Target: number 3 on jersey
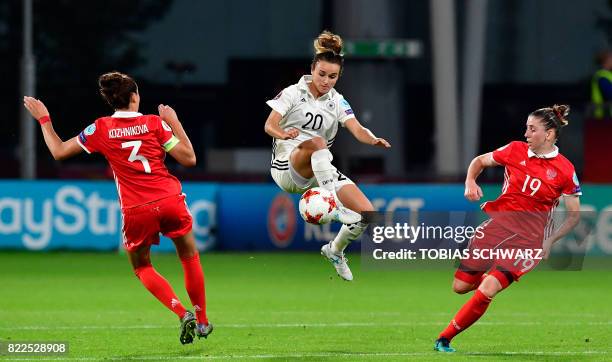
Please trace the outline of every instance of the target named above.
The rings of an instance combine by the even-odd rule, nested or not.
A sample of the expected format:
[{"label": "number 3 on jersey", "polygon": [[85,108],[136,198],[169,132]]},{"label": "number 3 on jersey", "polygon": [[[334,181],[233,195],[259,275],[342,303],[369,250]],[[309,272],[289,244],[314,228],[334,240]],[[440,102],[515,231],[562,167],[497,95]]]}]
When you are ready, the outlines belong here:
[{"label": "number 3 on jersey", "polygon": [[133,148],[128,159],[129,162],[140,161],[143,165],[145,173],[151,173],[151,169],[148,160],[143,156],[137,154],[142,144],[142,141],[131,141],[129,142],[124,142],[121,144],[122,148]]}]

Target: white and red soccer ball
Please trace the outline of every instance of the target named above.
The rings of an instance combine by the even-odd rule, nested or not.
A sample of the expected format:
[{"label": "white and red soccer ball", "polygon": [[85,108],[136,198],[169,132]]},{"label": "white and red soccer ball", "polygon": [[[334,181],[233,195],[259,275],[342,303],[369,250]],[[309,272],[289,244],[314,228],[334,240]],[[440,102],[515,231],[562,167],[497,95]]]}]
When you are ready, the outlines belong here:
[{"label": "white and red soccer ball", "polygon": [[330,191],[319,187],[315,187],[306,191],[301,197],[299,203],[299,211],[302,218],[307,222],[313,224],[326,224],[333,220],[333,212],[337,206],[334,196]]}]

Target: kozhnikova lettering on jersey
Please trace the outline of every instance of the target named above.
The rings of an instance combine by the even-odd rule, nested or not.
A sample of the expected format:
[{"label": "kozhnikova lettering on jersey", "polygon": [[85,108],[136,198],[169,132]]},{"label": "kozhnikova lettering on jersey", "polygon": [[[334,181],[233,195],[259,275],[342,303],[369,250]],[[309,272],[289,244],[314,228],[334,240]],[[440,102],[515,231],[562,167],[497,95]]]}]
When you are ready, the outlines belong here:
[{"label": "kozhnikova lettering on jersey", "polygon": [[109,129],[109,137],[110,139],[144,134],[149,132],[148,128],[146,124],[138,125],[122,128]]}]

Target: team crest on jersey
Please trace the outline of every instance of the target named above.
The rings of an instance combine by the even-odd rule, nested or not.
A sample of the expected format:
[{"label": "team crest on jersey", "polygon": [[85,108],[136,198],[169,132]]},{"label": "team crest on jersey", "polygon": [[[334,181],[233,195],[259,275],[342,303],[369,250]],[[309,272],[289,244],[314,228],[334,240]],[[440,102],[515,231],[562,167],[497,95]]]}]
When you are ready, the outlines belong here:
[{"label": "team crest on jersey", "polygon": [[332,100],[331,100],[326,103],[326,107],[331,111],[335,109],[335,102]]},{"label": "team crest on jersey", "polygon": [[547,169],[546,174],[548,179],[550,180],[554,179],[557,175],[557,172],[553,169]]},{"label": "team crest on jersey", "polygon": [[93,135],[96,129],[96,128],[95,124],[92,124],[88,126],[84,131],[85,136],[88,136]]}]

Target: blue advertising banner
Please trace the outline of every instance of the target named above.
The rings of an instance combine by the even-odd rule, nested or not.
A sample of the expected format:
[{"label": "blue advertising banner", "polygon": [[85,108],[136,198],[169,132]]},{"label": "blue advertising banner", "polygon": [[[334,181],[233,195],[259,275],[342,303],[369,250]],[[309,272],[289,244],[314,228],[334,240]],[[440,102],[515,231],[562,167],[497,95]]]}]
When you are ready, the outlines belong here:
[{"label": "blue advertising banner", "polygon": [[[2,181],[0,185],[0,248],[39,250],[68,249],[95,250],[115,250],[120,246],[122,222],[115,185],[111,182],[31,181]],[[204,249],[214,244],[214,239],[211,234],[216,222],[216,184],[199,184],[185,183],[184,188],[189,206],[194,218],[194,232],[200,248]],[[171,240],[163,238],[157,250],[174,250]]]},{"label": "blue advertising banner", "polygon": [[[54,250],[59,249],[86,250],[116,250],[120,247],[122,221],[114,183],[105,181],[94,182],[74,181],[0,181],[0,249]],[[183,186],[194,221],[193,229],[200,251],[214,247],[223,250],[318,250],[322,245],[335,237],[340,225],[333,223],[320,226],[305,223],[298,214],[299,196],[282,192],[275,184],[227,184],[186,182]],[[463,196],[463,184],[419,185],[406,185],[363,185],[362,189],[371,201],[377,211],[389,213],[400,211],[414,214],[417,221],[419,211],[477,211],[480,204],[467,202]],[[594,230],[588,240],[589,251],[612,255],[612,186],[583,185],[582,210],[592,211]],[[482,187],[485,193],[483,201],[493,199],[499,194],[499,186]],[[163,238],[160,245],[153,251],[175,251],[170,240]],[[353,244],[352,251],[359,248],[358,242]]]}]

